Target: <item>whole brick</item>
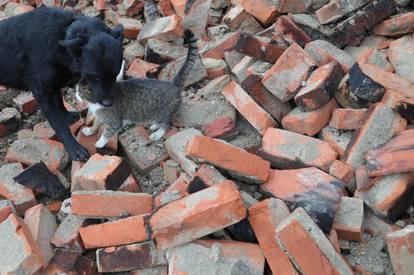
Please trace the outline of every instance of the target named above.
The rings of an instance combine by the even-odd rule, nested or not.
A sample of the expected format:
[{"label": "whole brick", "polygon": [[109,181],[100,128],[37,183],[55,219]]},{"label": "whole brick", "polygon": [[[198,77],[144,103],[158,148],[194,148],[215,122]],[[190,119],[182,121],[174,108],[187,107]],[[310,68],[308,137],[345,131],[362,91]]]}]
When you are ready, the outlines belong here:
[{"label": "whole brick", "polygon": [[139,215],[110,222],[82,227],[79,230],[79,234],[86,249],[122,245],[145,241],[149,239],[149,232],[148,232],[145,224],[144,215]]},{"label": "whole brick", "polygon": [[305,134],[309,136],[313,136],[320,132],[323,127],[327,125],[331,117],[333,110],[338,106],[335,99],[332,100],[320,108],[312,111],[304,112],[298,106],[294,109],[287,115],[283,118],[282,123],[283,128],[290,131],[301,134]]},{"label": "whole brick", "polygon": [[51,140],[45,139],[18,139],[13,142],[9,148],[5,157],[5,160],[9,162],[20,162],[25,165],[29,166],[38,162],[43,161],[49,169],[53,172],[65,168],[68,162],[68,156],[66,152],[62,143]]},{"label": "whole brick", "polygon": [[103,156],[95,153],[82,167],[82,168],[75,172],[71,188],[72,191],[77,191],[86,190],[90,191],[97,190],[116,190],[127,179],[131,172],[131,170],[127,162],[118,156]]},{"label": "whole brick", "polygon": [[323,233],[302,208],[298,208],[278,225],[276,231],[278,242],[286,251],[301,273],[310,274],[354,274],[342,257],[335,249],[331,243]]},{"label": "whole brick", "polygon": [[237,2],[242,5],[244,9],[255,17],[260,23],[264,25],[268,25],[273,22],[278,14],[276,7],[272,1],[268,0],[261,0],[254,2],[254,3],[248,0],[241,0]]},{"label": "whole brick", "polygon": [[253,228],[262,250],[271,269],[274,274],[296,274],[296,271],[292,265],[288,257],[277,243],[276,240],[276,234],[275,230],[278,224],[286,217],[290,214],[289,209],[283,201],[281,200],[270,198],[256,204],[249,208],[249,221]]},{"label": "whole brick", "polygon": [[199,238],[238,222],[245,218],[246,212],[238,190],[233,182],[225,182],[195,193],[178,200],[172,202],[162,207],[152,214],[149,220],[149,223],[152,230],[152,237],[155,241],[158,249],[164,249],[174,247]]},{"label": "whole brick", "polygon": [[275,64],[265,75],[262,80],[263,85],[273,94],[282,101],[285,102],[294,97],[301,87],[302,81],[306,80],[310,72],[315,65],[315,62],[312,57],[308,54],[297,44],[292,44],[288,49],[284,51]]},{"label": "whole brick", "polygon": [[333,23],[333,22],[337,21],[348,14],[362,7],[371,1],[367,0],[356,0],[346,1],[342,1],[330,2],[321,8],[316,11],[316,15],[320,23],[323,24]]},{"label": "whole brick", "polygon": [[151,195],[144,193],[134,193],[117,191],[102,190],[98,191],[79,191],[73,192],[71,198],[72,214],[91,217],[118,217],[126,214],[135,215],[145,214],[151,212],[153,200]]},{"label": "whole brick", "polygon": [[103,248],[96,251],[96,257],[98,272],[117,272],[130,271],[136,269],[142,269],[162,265],[166,265],[167,263],[165,256],[166,251],[157,250],[153,241],[148,241],[148,242],[112,247]]},{"label": "whole brick", "polygon": [[362,239],[363,226],[364,214],[364,207],[362,199],[347,197],[342,197],[335,218],[333,227],[338,235],[339,239],[346,240],[361,241]]},{"label": "whole brick", "polygon": [[46,267],[54,254],[54,249],[50,242],[54,235],[57,228],[56,218],[50,213],[46,207],[40,204],[26,210],[25,215],[24,222],[29,230],[34,240],[38,245],[42,253],[45,263]]},{"label": "whole brick", "polygon": [[74,251],[81,253],[83,252],[84,248],[79,235],[79,230],[85,223],[86,219],[83,217],[69,214],[60,224],[57,229],[51,241],[52,244],[56,247],[64,248],[69,250]]},{"label": "whole brick", "polygon": [[15,213],[16,213],[16,210],[13,204],[10,200],[0,200],[0,224],[5,220],[7,219],[10,214]]},{"label": "whole brick", "polygon": [[203,159],[211,164],[226,170],[231,174],[246,181],[256,182],[260,183],[267,180],[270,167],[270,163],[253,154],[249,153],[244,150],[223,141],[202,136],[196,136],[188,143],[186,151],[187,156]]},{"label": "whole brick", "polygon": [[0,167],[0,176],[1,174],[0,183],[0,196],[12,201],[18,213],[25,213],[23,212],[36,204],[36,199],[32,190],[19,184],[12,179],[24,170],[20,163],[13,163],[11,164],[6,164]]},{"label": "whole brick", "polygon": [[414,248],[414,225],[409,225],[402,229],[392,233],[388,233],[386,236],[387,245],[393,267],[396,274],[407,275],[411,273],[414,267],[414,262],[412,261]]},{"label": "whole brick", "polygon": [[335,90],[337,90],[340,82],[344,75],[342,70],[340,66],[337,62],[332,62],[327,64],[316,69],[310,76],[306,82],[306,86],[301,89],[296,95],[294,99],[297,105],[304,111],[310,111],[315,110],[322,107],[328,103],[332,98],[334,94]]},{"label": "whole brick", "polygon": [[173,15],[161,18],[160,18],[150,22],[144,25],[139,34],[137,40],[142,43],[151,38],[155,38],[167,41],[171,41],[181,37],[183,30],[182,23],[182,19],[177,15]]},{"label": "whole brick", "polygon": [[409,33],[412,33],[414,30],[414,12],[408,12],[410,13],[400,14],[390,19],[386,20],[385,20],[379,24],[373,29],[373,33],[377,35],[388,36],[394,36],[401,35]]},{"label": "whole brick", "polygon": [[222,92],[224,96],[249,122],[260,134],[263,134],[268,127],[275,127],[276,123],[271,116],[254,101],[236,82],[232,81],[231,83],[226,86]]},{"label": "whole brick", "polygon": [[24,221],[14,214],[10,214],[8,218],[0,224],[0,237],[1,241],[0,246],[2,253],[0,259],[0,274],[32,274],[36,272],[41,268],[45,266],[45,261],[41,251],[38,245],[31,235],[30,231],[23,222]]},{"label": "whole brick", "polygon": [[260,148],[259,153],[263,158],[269,160],[273,167],[284,169],[300,168],[314,166],[328,172],[330,166],[337,156],[336,152],[326,143],[320,140],[284,130],[272,128],[269,128],[264,135]]},{"label": "whole brick", "polygon": [[335,129],[346,130],[354,130],[359,129],[362,123],[365,118],[367,111],[366,109],[360,109],[342,108],[338,108],[333,111],[331,119],[329,123],[329,126],[335,128]]}]

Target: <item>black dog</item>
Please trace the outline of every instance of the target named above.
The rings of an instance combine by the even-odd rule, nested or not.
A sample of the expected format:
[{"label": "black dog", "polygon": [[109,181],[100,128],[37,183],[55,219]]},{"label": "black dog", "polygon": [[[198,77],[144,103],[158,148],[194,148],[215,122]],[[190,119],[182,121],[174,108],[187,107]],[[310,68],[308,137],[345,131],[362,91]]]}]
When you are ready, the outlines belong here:
[{"label": "black dog", "polygon": [[30,90],[34,95],[47,119],[68,152],[72,160],[86,160],[89,156],[87,150],[80,145],[71,134],[68,125],[79,119],[79,113],[65,111],[60,89],[66,83],[75,77],[81,77],[86,79],[93,94],[99,103],[105,106],[111,106],[113,101],[112,88],[122,64],[122,53],[123,27],[120,25],[111,30],[100,20],[96,18],[75,15],[71,12],[53,8],[39,8],[30,12],[0,21],[0,84],[19,89]]}]

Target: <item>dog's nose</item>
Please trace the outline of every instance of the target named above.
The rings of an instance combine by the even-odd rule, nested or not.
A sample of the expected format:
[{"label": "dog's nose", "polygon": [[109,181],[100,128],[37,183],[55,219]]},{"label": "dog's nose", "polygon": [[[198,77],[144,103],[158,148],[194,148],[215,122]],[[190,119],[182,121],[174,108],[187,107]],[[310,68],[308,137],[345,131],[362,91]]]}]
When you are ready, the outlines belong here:
[{"label": "dog's nose", "polygon": [[113,102],[111,101],[113,100],[105,99],[103,100],[102,100],[101,104],[106,107],[108,107],[112,106]]}]

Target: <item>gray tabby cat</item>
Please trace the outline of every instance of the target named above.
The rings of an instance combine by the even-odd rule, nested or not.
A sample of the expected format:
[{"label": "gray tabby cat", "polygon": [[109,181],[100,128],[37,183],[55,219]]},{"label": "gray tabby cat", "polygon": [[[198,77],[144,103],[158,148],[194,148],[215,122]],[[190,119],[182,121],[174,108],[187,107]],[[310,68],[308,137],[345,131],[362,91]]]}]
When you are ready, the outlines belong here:
[{"label": "gray tabby cat", "polygon": [[92,127],[83,128],[82,132],[86,137],[95,134],[99,129],[102,124],[104,124],[104,130],[101,136],[95,145],[98,149],[105,146],[110,138],[120,130],[124,126],[129,123],[153,123],[149,130],[153,132],[150,137],[153,141],[158,140],[165,135],[170,126],[172,116],[178,108],[181,102],[181,93],[183,89],[185,80],[190,73],[194,64],[199,57],[196,40],[193,33],[189,30],[184,30],[184,43],[188,45],[188,51],[187,58],[177,74],[172,81],[166,81],[154,79],[129,79],[116,82],[115,90],[117,95],[112,106],[108,107],[103,106],[96,102],[89,90],[77,86],[77,96],[87,101],[90,112],[94,114],[96,118]]}]

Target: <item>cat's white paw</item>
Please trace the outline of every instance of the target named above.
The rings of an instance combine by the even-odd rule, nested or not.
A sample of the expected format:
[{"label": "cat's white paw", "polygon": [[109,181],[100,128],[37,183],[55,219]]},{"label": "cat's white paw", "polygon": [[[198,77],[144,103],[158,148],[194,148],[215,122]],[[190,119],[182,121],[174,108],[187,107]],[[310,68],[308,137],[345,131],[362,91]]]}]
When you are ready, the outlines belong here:
[{"label": "cat's white paw", "polygon": [[163,128],[159,128],[159,129],[150,135],[150,139],[153,141],[157,141],[159,140],[166,134],[167,130],[168,129]]},{"label": "cat's white paw", "polygon": [[155,131],[159,129],[160,127],[160,125],[156,123],[154,123],[150,126],[149,130],[151,131]]},{"label": "cat's white paw", "polygon": [[82,128],[82,134],[85,136],[90,136],[94,134],[95,134],[95,132],[93,128],[94,127],[85,127],[87,128]]},{"label": "cat's white paw", "polygon": [[95,144],[96,149],[97,148],[101,148],[105,147],[106,143],[107,145],[108,140],[102,135],[99,139]]}]

